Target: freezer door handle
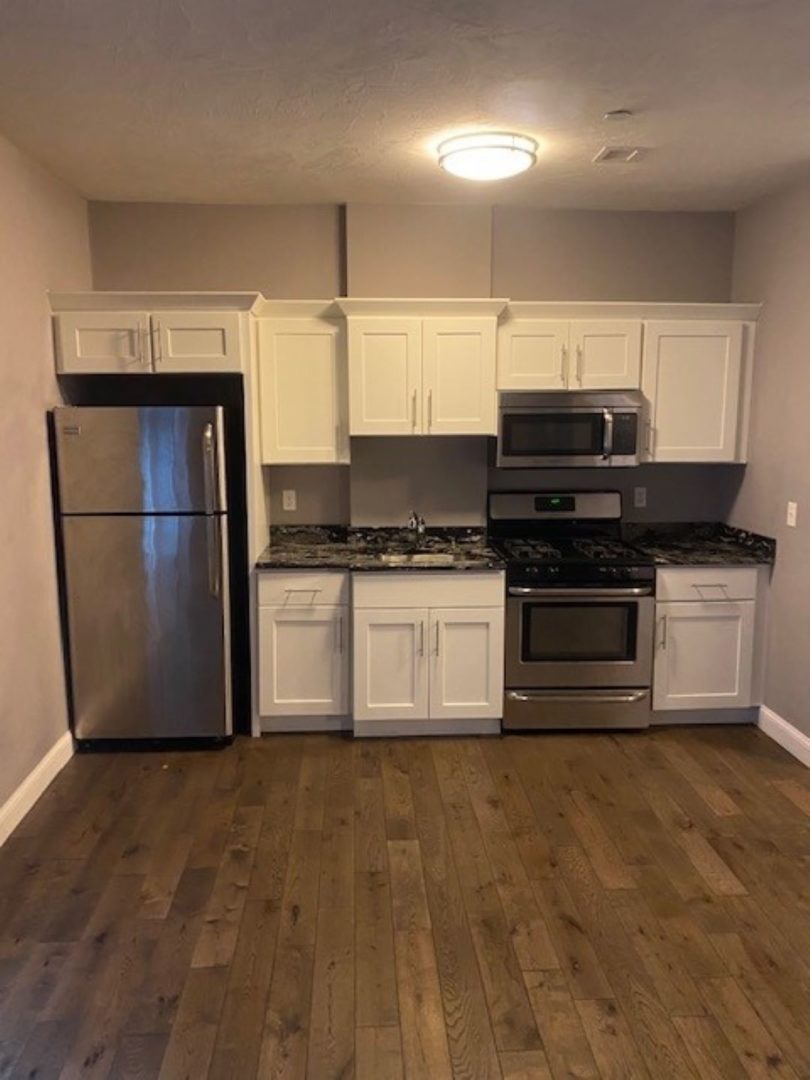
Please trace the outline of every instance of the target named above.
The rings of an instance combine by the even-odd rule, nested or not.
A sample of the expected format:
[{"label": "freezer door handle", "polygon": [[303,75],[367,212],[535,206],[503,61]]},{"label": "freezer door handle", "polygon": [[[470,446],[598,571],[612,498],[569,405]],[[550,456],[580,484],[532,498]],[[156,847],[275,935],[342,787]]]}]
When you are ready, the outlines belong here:
[{"label": "freezer door handle", "polygon": [[210,594],[216,597],[220,597],[222,592],[222,555],[220,537],[220,519],[214,515],[210,515],[206,520],[207,553],[208,557],[208,580]]},{"label": "freezer door handle", "polygon": [[216,447],[213,424],[208,423],[204,426],[202,435],[203,453],[204,485],[205,513],[212,514],[216,508],[215,498],[216,488]]}]

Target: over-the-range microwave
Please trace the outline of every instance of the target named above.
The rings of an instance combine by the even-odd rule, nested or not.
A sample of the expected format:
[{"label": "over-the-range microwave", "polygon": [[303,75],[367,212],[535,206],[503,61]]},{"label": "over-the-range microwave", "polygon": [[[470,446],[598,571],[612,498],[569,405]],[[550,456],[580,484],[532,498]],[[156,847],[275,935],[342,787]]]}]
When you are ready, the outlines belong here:
[{"label": "over-the-range microwave", "polygon": [[633,467],[639,463],[639,445],[644,398],[636,391],[564,392],[509,392],[500,394],[497,451],[497,466],[511,468],[568,467]]}]

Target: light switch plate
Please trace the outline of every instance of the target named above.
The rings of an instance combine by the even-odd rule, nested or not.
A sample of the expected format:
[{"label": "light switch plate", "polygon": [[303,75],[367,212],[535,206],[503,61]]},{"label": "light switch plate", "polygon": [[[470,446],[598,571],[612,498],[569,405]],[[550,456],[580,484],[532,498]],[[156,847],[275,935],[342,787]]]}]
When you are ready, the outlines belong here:
[{"label": "light switch plate", "polygon": [[282,493],[282,507],[284,511],[292,512],[297,509],[297,493],[295,489],[284,489]]},{"label": "light switch plate", "polygon": [[798,504],[794,501],[788,501],[787,505],[786,522],[788,526],[794,528],[797,526]]},{"label": "light switch plate", "polygon": [[644,486],[638,486],[633,488],[634,508],[645,508],[647,505],[647,488]]}]

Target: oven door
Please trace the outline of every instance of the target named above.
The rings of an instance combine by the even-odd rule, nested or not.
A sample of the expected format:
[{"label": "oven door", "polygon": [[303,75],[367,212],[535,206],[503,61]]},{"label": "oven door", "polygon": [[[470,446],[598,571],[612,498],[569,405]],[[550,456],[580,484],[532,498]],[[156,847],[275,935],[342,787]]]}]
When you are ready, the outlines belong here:
[{"label": "oven door", "polygon": [[637,434],[638,426],[638,411],[633,409],[620,411],[609,408],[537,407],[503,405],[500,409],[497,452],[497,465],[503,467],[583,467],[628,466],[638,464]]},{"label": "oven door", "polygon": [[651,588],[646,586],[592,589],[584,588],[524,588],[512,586],[508,589],[505,682],[507,688],[572,688],[649,687],[651,679],[654,621],[654,601]]}]

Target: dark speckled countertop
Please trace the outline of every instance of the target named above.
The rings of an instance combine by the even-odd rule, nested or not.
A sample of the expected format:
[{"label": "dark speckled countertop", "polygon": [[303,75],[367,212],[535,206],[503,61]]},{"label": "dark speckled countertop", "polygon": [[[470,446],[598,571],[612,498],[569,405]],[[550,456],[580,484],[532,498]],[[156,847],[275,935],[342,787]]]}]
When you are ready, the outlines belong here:
[{"label": "dark speckled countertop", "polygon": [[270,532],[270,543],[257,562],[258,569],[334,569],[358,571],[460,571],[502,569],[504,565],[497,553],[488,546],[485,530],[465,528],[428,529],[424,535],[417,537],[409,530],[392,528],[354,528],[342,526],[272,526]]},{"label": "dark speckled countertop", "polygon": [[653,558],[659,566],[737,566],[771,564],[775,561],[776,543],[774,539],[719,523],[679,523],[647,525],[635,524],[625,526],[625,539],[634,546]]}]

